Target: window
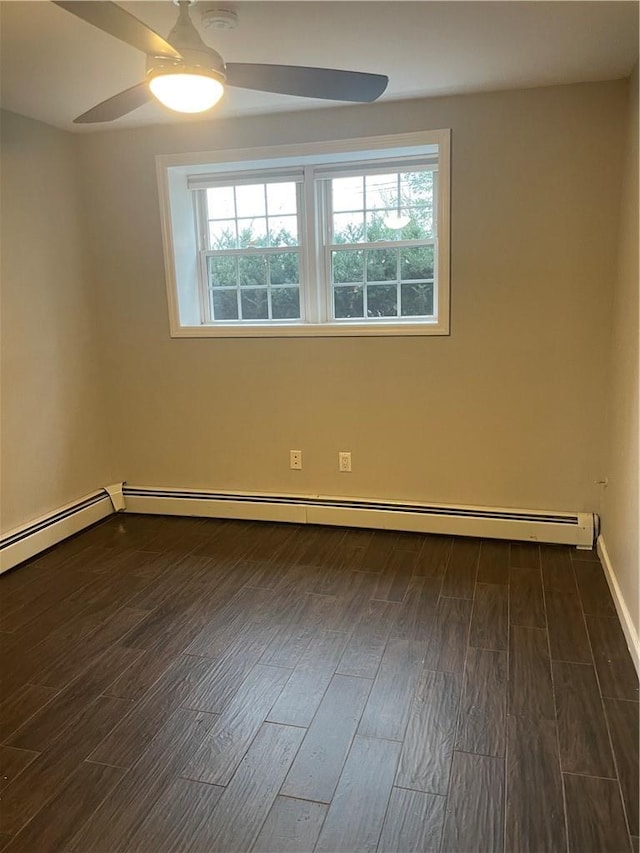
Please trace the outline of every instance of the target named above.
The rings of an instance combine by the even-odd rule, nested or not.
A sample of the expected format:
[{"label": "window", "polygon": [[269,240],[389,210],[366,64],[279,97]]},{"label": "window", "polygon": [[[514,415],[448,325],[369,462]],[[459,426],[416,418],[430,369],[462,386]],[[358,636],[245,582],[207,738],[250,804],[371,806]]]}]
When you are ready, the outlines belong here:
[{"label": "window", "polygon": [[158,167],[172,335],[180,336],[448,334],[449,274],[449,134],[447,130],[327,144],[294,146],[183,157],[158,157]]},{"label": "window", "polygon": [[436,200],[436,169],[389,172],[374,171],[349,177],[331,178],[326,189],[331,214],[326,224],[329,230],[327,245],[329,277],[332,295],[332,319],[337,322],[358,319],[373,321],[394,318],[416,318],[434,320],[434,253],[436,242],[434,226],[434,204]]},{"label": "window", "polygon": [[198,217],[200,222],[201,286],[205,291],[203,323],[225,322],[258,323],[300,320],[300,214],[298,200],[298,183],[290,180],[275,180],[262,183],[230,185],[217,183],[205,190],[198,190]]}]

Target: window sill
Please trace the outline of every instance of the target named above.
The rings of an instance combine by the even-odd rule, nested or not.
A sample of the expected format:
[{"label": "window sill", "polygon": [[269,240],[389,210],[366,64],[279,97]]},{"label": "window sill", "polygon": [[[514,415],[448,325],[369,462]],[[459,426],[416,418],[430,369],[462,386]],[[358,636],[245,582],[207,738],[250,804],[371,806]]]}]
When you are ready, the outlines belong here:
[{"label": "window sill", "polygon": [[400,323],[360,324],[356,323],[257,325],[222,325],[180,326],[171,330],[171,336],[175,338],[237,338],[270,337],[282,338],[289,337],[349,337],[406,336],[441,336],[450,334],[448,327],[443,323],[431,322],[433,323]]}]

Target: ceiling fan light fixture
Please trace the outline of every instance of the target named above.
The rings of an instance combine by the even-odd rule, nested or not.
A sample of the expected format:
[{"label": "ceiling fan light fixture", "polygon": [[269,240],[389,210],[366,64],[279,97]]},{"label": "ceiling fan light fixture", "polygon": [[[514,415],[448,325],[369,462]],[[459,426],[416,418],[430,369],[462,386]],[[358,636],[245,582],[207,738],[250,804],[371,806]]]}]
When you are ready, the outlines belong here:
[{"label": "ceiling fan light fixture", "polygon": [[164,105],[173,111],[185,113],[197,113],[204,112],[212,108],[221,98],[224,93],[224,87],[220,77],[201,68],[161,70],[152,73],[149,79],[149,88],[153,95]]}]

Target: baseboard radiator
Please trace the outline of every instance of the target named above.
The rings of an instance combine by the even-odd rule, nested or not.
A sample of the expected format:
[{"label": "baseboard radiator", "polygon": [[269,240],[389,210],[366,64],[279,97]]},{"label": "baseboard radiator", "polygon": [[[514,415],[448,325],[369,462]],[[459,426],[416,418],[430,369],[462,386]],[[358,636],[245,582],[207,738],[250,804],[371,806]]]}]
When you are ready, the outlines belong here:
[{"label": "baseboard radiator", "polygon": [[567,544],[582,548],[591,548],[598,533],[598,517],[590,513],[548,513],[544,511],[383,501],[315,496],[236,493],[139,487],[117,484],[99,490],[17,528],[0,537],[0,574],[117,511],[136,513],[285,522],[356,527]]},{"label": "baseboard radiator", "polygon": [[238,493],[221,493],[212,491],[167,489],[123,485],[126,512],[286,522],[357,527],[565,544],[585,549],[593,547],[598,529],[598,517],[591,513],[573,513],[481,507],[397,502],[313,496]]},{"label": "baseboard radiator", "polygon": [[124,508],[122,497],[122,484],[103,488],[55,510],[9,532],[0,538],[0,573],[6,571],[89,526],[105,518],[116,510]]}]

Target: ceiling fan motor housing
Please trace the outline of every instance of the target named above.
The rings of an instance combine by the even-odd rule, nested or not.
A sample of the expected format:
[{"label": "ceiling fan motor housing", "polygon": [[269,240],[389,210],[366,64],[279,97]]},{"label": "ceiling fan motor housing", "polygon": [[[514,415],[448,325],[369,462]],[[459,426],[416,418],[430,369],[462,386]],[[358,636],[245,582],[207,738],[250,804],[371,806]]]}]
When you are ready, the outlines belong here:
[{"label": "ceiling fan motor housing", "polygon": [[224,83],[226,79],[224,60],[216,51],[204,43],[192,22],[189,15],[188,8],[189,4],[181,0],[179,17],[175,25],[167,37],[167,41],[181,53],[183,59],[176,59],[166,56],[148,56],[146,68],[147,76],[151,74],[202,71],[214,76]]}]

